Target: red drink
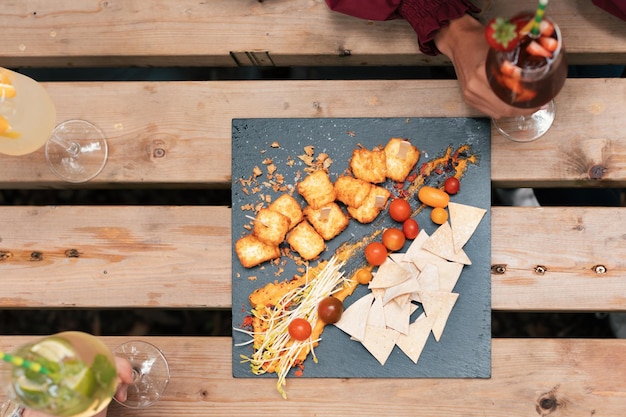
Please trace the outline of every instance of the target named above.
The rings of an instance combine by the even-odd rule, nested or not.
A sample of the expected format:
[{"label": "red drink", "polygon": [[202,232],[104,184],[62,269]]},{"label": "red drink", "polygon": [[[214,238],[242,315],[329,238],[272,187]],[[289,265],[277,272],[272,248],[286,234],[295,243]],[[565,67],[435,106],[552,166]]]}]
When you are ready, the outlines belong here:
[{"label": "red drink", "polygon": [[[559,27],[547,19],[542,22],[542,31],[538,36],[534,36],[530,33],[521,35],[520,41],[513,50],[504,52],[490,48],[487,58],[486,65],[487,78],[495,94],[506,103],[519,108],[530,108],[542,106],[550,101],[559,93],[565,82],[567,75],[567,62]],[[510,20],[514,24],[521,30],[533,18],[533,14],[521,14]]]}]

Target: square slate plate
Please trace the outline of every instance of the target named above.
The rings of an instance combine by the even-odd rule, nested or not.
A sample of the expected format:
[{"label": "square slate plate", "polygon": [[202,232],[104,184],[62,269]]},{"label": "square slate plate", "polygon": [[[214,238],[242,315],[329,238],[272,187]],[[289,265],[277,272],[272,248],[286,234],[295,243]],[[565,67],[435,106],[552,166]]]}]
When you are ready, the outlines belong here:
[{"label": "square slate plate", "polygon": [[[329,169],[332,182],[347,169],[352,152],[359,144],[370,149],[385,144],[392,137],[407,138],[421,150],[421,156],[416,169],[429,160],[444,155],[449,146],[454,150],[468,144],[470,153],[477,156],[476,164],[469,164],[461,180],[461,191],[450,200],[483,208],[487,211],[475,233],[464,248],[473,264],[465,267],[454,291],[460,294],[440,341],[436,342],[431,334],[419,361],[415,365],[397,346],[383,366],[360,344],[334,326],[326,326],[316,353],[319,363],[314,363],[310,356],[305,363],[304,377],[371,377],[376,378],[447,377],[488,378],[491,374],[491,346],[490,209],[491,195],[490,172],[490,123],[488,119],[464,118],[339,118],[331,119],[233,119],[232,156],[232,224],[233,256],[232,299],[233,327],[240,327],[250,308],[247,295],[269,282],[288,279],[296,272],[296,265],[290,259],[279,276],[275,275],[279,267],[267,263],[249,270],[242,267],[234,250],[234,242],[249,231],[243,226],[252,222],[245,216],[255,212],[242,210],[242,205],[263,203],[262,197],[269,195],[273,199],[280,195],[262,182],[267,179],[267,167],[262,161],[270,159],[289,186],[294,186],[299,171],[304,179],[305,164],[297,157],[304,154],[304,147],[315,146],[315,155],[325,152],[334,160]],[[349,227],[327,244],[327,250],[320,256],[328,260],[340,243],[356,240],[375,229],[397,225],[384,210],[372,224],[362,225],[352,220]],[[233,346],[250,338],[245,334],[233,331],[232,368],[234,377],[259,377],[251,373],[249,364],[240,362],[240,355],[251,355],[251,346]],[[240,179],[250,179],[255,166],[264,172],[258,179],[259,188],[254,193],[249,185],[245,194]],[[429,218],[429,208],[418,213],[416,219],[421,227],[431,235],[437,227]],[[357,256],[344,267],[347,277],[365,261],[362,256]],[[346,307],[369,291],[361,284],[344,303]],[[409,201],[415,209],[419,204],[413,196]],[[294,191],[294,196],[305,206],[304,200]],[[393,184],[389,182],[383,185],[392,190]],[[278,149],[270,145],[275,142],[279,144]],[[291,167],[287,162],[291,160],[296,160]],[[275,374],[263,376],[276,378]]]}]

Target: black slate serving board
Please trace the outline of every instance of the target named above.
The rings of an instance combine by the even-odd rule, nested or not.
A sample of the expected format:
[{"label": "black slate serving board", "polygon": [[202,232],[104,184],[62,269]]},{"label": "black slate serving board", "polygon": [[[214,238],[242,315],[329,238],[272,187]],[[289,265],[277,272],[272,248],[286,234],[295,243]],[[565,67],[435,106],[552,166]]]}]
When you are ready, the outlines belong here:
[{"label": "black slate serving board", "polygon": [[[465,267],[454,291],[460,294],[440,341],[436,342],[431,334],[419,361],[415,364],[396,346],[383,367],[361,344],[334,326],[326,326],[319,345],[315,350],[319,363],[308,357],[302,377],[371,377],[375,378],[442,377],[487,378],[491,376],[491,349],[490,206],[491,196],[490,173],[490,121],[482,118],[335,118],[331,119],[234,119],[232,123],[232,264],[232,303],[233,327],[240,327],[250,308],[247,295],[269,282],[290,278],[296,271],[296,265],[290,260],[279,278],[275,274],[278,268],[269,264],[249,269],[242,267],[234,250],[234,242],[249,231],[243,227],[251,222],[246,216],[255,213],[241,210],[244,205],[261,203],[260,195],[269,195],[276,198],[279,194],[264,186],[256,195],[243,193],[240,179],[250,177],[255,166],[262,168],[264,178],[267,172],[262,162],[267,158],[271,159],[288,184],[295,185],[298,170],[305,176],[304,165],[296,156],[304,154],[304,146],[315,146],[315,155],[325,152],[334,160],[329,170],[332,181],[347,169],[353,149],[360,144],[368,148],[386,144],[391,137],[408,138],[422,153],[417,169],[425,162],[444,154],[448,147],[455,149],[466,143],[478,158],[477,163],[469,165],[461,181],[461,191],[450,200],[483,208],[487,211],[475,233],[464,249],[473,264]],[[372,224],[362,225],[353,220],[348,228],[327,244],[328,248],[320,257],[329,259],[338,245],[348,240],[357,239],[375,228],[398,226],[384,210]],[[233,377],[260,377],[251,373],[249,363],[241,363],[240,355],[251,355],[252,346],[234,346],[249,339],[247,335],[233,331],[232,366]],[[431,235],[437,226],[429,219],[429,210],[423,210],[415,217],[421,227]],[[345,308],[370,290],[362,285],[344,302]],[[361,265],[363,257],[346,264],[346,276]],[[305,206],[304,200],[295,191],[294,196]],[[287,164],[288,159],[297,160],[291,168]],[[411,206],[418,207],[416,199],[410,198]],[[276,141],[281,148],[270,147]],[[384,185],[391,190],[391,182]],[[272,373],[264,377],[277,377]]]}]

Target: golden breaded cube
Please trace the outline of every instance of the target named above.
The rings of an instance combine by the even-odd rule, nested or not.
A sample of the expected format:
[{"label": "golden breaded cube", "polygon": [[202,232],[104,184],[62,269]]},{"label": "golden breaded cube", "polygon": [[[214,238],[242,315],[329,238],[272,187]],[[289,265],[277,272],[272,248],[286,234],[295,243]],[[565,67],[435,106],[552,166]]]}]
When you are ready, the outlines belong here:
[{"label": "golden breaded cube", "polygon": [[391,138],[385,147],[384,150],[386,157],[387,177],[398,182],[404,182],[406,178],[417,163],[420,157],[420,152],[418,148],[414,146],[407,140],[399,138]]},{"label": "golden breaded cube", "polygon": [[327,173],[322,170],[317,170],[307,176],[305,179],[298,183],[297,188],[298,191],[312,208],[317,209],[335,200],[335,194],[334,187]]},{"label": "golden breaded cube", "polygon": [[350,162],[350,167],[354,176],[355,177],[374,184],[381,183],[386,180],[386,174],[387,170],[386,165],[386,158],[384,150],[380,149],[371,150],[364,148],[357,148],[353,150]]},{"label": "golden breaded cube", "polygon": [[387,189],[379,186],[373,186],[365,202],[360,207],[356,208],[348,207],[348,213],[360,223],[368,223],[372,222],[386,205],[387,201],[391,194]]},{"label": "golden breaded cube", "polygon": [[327,241],[332,239],[341,233],[349,224],[349,218],[337,203],[332,202],[316,210],[310,206],[305,207],[304,212],[307,219],[313,226],[318,233]]},{"label": "golden breaded cube", "polygon": [[348,206],[356,208],[360,207],[366,199],[370,190],[373,186],[372,184],[366,181],[348,176],[339,176],[335,182],[334,186],[337,200],[340,201]]},{"label": "golden breaded cube", "polygon": [[308,221],[304,220],[289,232],[287,237],[287,241],[292,249],[298,253],[304,260],[314,260],[325,248],[325,242],[323,238]]},{"label": "golden breaded cube", "polygon": [[290,222],[289,229],[293,229],[296,225],[302,221],[304,217],[301,206],[295,198],[288,194],[283,194],[275,200],[269,205],[269,209],[280,213],[289,218]]},{"label": "golden breaded cube", "polygon": [[256,220],[254,221],[253,234],[260,240],[270,245],[279,245],[284,241],[286,234],[289,230],[290,222],[289,218],[279,212],[265,208],[261,208],[256,215]]},{"label": "golden breaded cube", "polygon": [[250,268],[258,265],[262,263],[280,257],[280,250],[278,245],[270,245],[263,242],[253,235],[248,235],[237,240],[235,247],[236,253],[242,265],[246,268]]}]

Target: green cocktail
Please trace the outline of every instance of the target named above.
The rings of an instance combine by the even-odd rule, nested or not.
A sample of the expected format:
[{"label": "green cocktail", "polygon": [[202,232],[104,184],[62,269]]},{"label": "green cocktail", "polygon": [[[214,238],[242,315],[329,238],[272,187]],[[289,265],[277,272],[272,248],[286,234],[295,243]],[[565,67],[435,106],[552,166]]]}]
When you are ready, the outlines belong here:
[{"label": "green cocktail", "polygon": [[[117,382],[117,374],[114,357],[109,349],[97,337],[81,332],[63,332],[42,339],[19,348],[14,352],[15,356],[39,365],[32,367],[21,367],[5,365],[3,375],[5,389],[12,400],[17,402],[28,408],[39,410],[51,415],[69,417],[84,417],[96,414],[107,406],[115,393]],[[44,370],[36,370],[40,365]]]}]

